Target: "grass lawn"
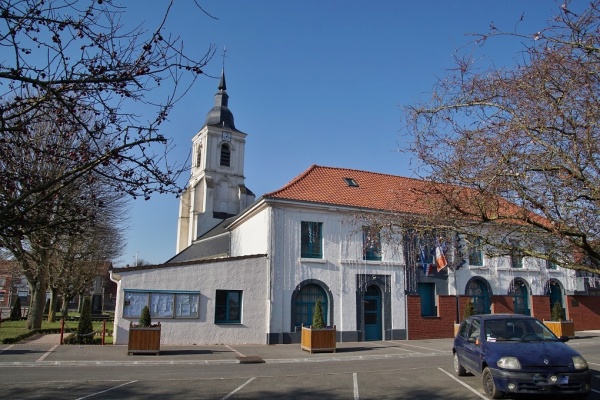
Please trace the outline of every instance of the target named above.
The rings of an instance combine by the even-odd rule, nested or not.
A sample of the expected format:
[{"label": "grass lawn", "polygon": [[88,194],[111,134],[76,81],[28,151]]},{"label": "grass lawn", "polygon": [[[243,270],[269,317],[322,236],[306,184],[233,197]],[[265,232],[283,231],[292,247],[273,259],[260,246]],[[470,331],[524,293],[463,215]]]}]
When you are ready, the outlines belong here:
[{"label": "grass lawn", "polygon": [[[28,332],[26,328],[26,320],[13,321],[3,320],[0,324],[0,344],[5,339],[17,337]],[[105,344],[112,344],[113,321],[106,321],[106,327]],[[64,333],[65,337],[70,333],[76,331],[78,323],[77,321],[65,321],[65,331]],[[53,329],[60,330],[61,326],[61,320],[53,322],[42,321],[42,329]],[[103,321],[94,321],[93,324],[94,330],[101,335],[103,326]]]}]

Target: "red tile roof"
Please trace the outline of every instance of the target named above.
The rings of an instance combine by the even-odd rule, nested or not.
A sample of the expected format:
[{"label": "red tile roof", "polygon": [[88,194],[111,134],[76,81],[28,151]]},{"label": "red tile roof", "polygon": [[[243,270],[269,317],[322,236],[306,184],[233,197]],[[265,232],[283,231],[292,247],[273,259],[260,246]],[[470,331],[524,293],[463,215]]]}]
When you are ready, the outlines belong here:
[{"label": "red tile roof", "polygon": [[[311,165],[307,170],[280,189],[264,195],[263,197],[269,199],[282,199],[370,209],[422,214],[427,213],[427,202],[423,201],[423,196],[431,182],[411,178],[358,170]],[[358,187],[349,186],[343,178],[351,178],[357,183]]]},{"label": "red tile roof", "polygon": [[[473,218],[480,220],[482,211],[479,207],[481,200],[486,198],[475,190],[448,184],[440,184],[425,180],[358,170],[313,165],[280,189],[263,195],[264,199],[281,199],[333,205],[420,215],[432,215],[432,211],[440,211],[440,205],[447,201],[460,203],[461,207]],[[497,222],[505,222],[522,224],[524,219],[533,220],[542,225],[548,225],[547,221],[506,200],[496,196],[486,199],[486,217]],[[357,183],[358,187],[349,186],[344,178],[351,178]],[[445,216],[454,213],[451,209],[446,208]],[[462,215],[457,211],[456,216]]]}]

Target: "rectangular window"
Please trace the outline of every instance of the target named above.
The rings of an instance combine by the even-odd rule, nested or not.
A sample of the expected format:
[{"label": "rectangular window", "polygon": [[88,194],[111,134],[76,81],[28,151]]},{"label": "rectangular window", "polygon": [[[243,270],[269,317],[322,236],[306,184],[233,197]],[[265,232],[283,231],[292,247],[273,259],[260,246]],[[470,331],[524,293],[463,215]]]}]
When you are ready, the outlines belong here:
[{"label": "rectangular window", "polygon": [[301,221],[301,258],[323,258],[322,249],[322,222],[311,222]]},{"label": "rectangular window", "polygon": [[418,288],[417,288],[421,303],[421,316],[437,316],[437,311],[435,301],[435,283],[418,283]]},{"label": "rectangular window", "polygon": [[557,268],[557,264],[551,261],[547,260],[546,263],[546,265],[547,269],[554,270],[558,269]]},{"label": "rectangular window", "polygon": [[242,291],[224,290],[217,290],[216,293],[215,318],[215,323],[241,323]]},{"label": "rectangular window", "polygon": [[380,234],[379,229],[371,227],[363,227],[363,260],[382,261],[381,250],[381,245]]},{"label": "rectangular window", "polygon": [[476,266],[483,266],[483,253],[481,244],[481,240],[478,238],[471,238],[470,242],[469,261],[469,265]]},{"label": "rectangular window", "polygon": [[519,253],[517,249],[513,249],[510,256],[511,260],[511,267],[514,268],[523,268],[523,256]]},{"label": "rectangular window", "polygon": [[511,268],[517,268],[515,269],[523,268],[523,255],[522,255],[520,242],[517,240],[509,240],[509,245],[511,246],[510,255],[511,264]]},{"label": "rectangular window", "polygon": [[123,318],[140,318],[143,307],[148,306],[152,318],[168,319],[177,318],[199,318],[198,309],[200,292],[158,291],[130,290],[125,290],[124,295]]},{"label": "rectangular window", "polygon": [[5,291],[3,290],[1,291],[0,292],[0,302],[4,302],[5,300]]}]

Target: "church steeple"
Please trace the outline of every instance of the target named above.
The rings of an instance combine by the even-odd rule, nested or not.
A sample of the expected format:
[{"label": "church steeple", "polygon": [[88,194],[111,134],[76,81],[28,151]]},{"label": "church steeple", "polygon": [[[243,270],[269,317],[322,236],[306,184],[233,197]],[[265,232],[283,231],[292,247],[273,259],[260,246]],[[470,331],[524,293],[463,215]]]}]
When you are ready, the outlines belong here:
[{"label": "church steeple", "polygon": [[214,105],[209,112],[202,128],[192,139],[192,156],[191,175],[186,189],[180,197],[180,209],[178,227],[177,252],[181,252],[224,220],[237,214],[255,201],[255,195],[245,185],[244,168],[245,146],[247,134],[235,128],[233,115],[228,108],[228,99],[224,69],[223,68]]},{"label": "church steeple", "polygon": [[215,95],[215,105],[208,113],[204,126],[218,126],[235,130],[234,119],[232,112],[228,109],[228,99],[229,97],[226,91],[226,83],[224,69],[222,71],[217,93]]}]

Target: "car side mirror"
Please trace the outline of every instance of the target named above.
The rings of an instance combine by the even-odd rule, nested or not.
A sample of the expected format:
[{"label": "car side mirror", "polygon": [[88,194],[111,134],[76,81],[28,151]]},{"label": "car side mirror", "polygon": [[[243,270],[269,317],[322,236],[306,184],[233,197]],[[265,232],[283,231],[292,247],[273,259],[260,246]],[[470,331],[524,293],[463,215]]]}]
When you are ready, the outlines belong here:
[{"label": "car side mirror", "polygon": [[560,335],[559,339],[561,342],[565,342],[569,341],[569,337],[567,336],[563,336],[565,335],[561,336]]}]

